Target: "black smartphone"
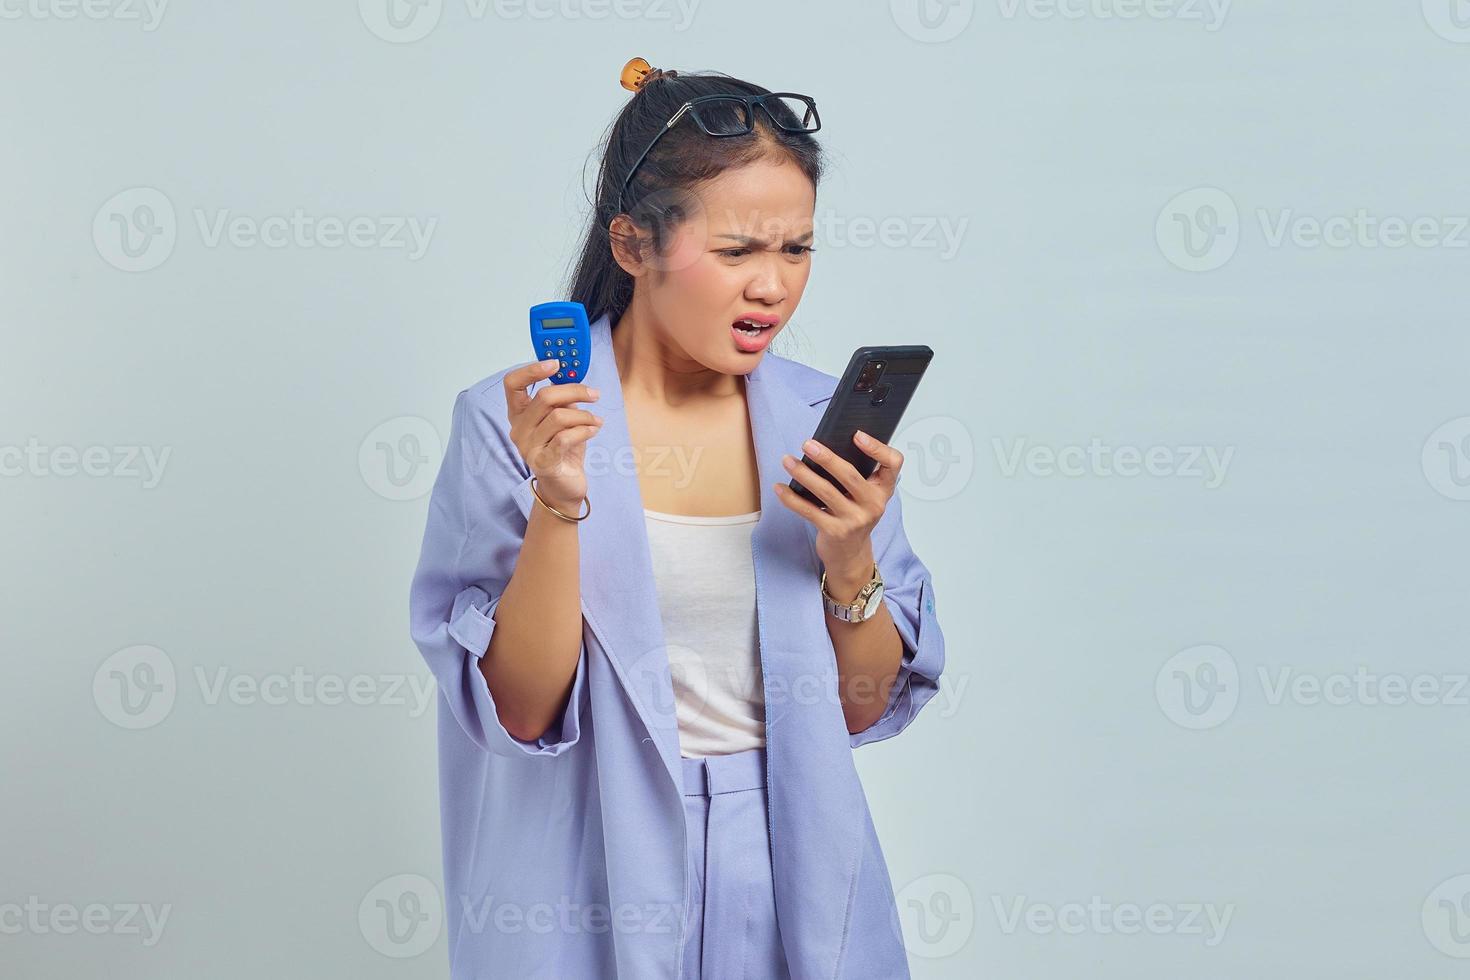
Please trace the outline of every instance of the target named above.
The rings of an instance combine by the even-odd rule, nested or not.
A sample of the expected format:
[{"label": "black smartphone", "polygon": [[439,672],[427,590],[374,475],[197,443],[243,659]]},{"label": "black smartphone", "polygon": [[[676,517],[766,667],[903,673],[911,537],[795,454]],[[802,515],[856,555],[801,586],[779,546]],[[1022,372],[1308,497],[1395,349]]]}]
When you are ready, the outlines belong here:
[{"label": "black smartphone", "polygon": [[[897,428],[904,412],[933,356],[933,350],[926,345],[860,346],[853,354],[814,434],[814,439],[846,460],[865,478],[872,474],[879,464],[852,441],[858,429],[886,444]],[[803,454],[802,461],[848,496],[847,489],[826,470]],[[821,501],[793,477],[789,487],[799,495],[825,509]]]}]

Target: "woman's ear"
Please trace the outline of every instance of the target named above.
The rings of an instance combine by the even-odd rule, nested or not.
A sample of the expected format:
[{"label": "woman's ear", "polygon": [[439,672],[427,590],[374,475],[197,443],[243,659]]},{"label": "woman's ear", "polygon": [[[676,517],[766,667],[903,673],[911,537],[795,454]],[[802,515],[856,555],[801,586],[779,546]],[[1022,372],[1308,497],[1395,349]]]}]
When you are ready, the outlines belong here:
[{"label": "woman's ear", "polygon": [[627,214],[618,214],[609,225],[610,246],[615,262],[634,279],[640,277],[646,269],[646,263],[641,252],[648,244],[641,237],[637,228]]}]

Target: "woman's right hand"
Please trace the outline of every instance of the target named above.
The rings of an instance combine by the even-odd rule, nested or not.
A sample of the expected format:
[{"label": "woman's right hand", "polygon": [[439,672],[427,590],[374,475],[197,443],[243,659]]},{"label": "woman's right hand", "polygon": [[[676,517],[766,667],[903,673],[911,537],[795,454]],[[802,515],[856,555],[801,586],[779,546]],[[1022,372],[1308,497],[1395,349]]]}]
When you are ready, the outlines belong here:
[{"label": "woman's right hand", "polygon": [[503,380],[511,438],[536,480],[536,491],[556,508],[574,514],[579,513],[587,490],[584,462],[586,441],[600,430],[603,419],[586,410],[572,407],[578,401],[596,401],[599,393],[583,384],[545,385],[533,396],[527,394],[528,387],[534,382],[550,377],[561,366],[557,359],[549,358],[522,366],[507,373]]}]

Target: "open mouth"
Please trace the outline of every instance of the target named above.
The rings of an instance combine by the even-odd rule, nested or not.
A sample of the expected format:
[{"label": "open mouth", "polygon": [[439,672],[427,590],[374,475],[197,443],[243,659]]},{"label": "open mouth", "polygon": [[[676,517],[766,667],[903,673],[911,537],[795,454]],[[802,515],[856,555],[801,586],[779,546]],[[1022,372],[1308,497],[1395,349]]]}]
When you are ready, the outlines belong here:
[{"label": "open mouth", "polygon": [[[766,322],[764,317],[760,319],[742,318],[731,323],[731,334],[737,349],[745,353],[759,353],[765,348],[775,331],[776,322]],[[775,317],[769,318],[774,321]]]},{"label": "open mouth", "polygon": [[747,319],[733,321],[732,326],[737,332],[749,337],[759,337],[763,331],[771,329],[773,324]]}]

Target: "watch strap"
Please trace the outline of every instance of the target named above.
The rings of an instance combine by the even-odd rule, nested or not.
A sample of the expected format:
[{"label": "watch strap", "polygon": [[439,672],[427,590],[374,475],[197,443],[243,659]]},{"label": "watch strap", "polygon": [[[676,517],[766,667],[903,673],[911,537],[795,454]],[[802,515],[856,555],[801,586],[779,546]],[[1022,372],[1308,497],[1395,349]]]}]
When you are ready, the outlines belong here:
[{"label": "watch strap", "polygon": [[845,604],[834,599],[826,589],[826,573],[825,568],[821,576],[820,589],[827,611],[837,619],[847,622],[861,622],[864,618],[861,613],[875,589],[883,583],[875,561],[870,580],[864,584],[853,601]]}]

